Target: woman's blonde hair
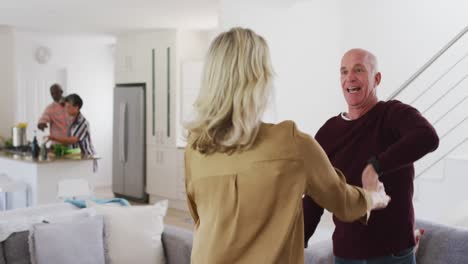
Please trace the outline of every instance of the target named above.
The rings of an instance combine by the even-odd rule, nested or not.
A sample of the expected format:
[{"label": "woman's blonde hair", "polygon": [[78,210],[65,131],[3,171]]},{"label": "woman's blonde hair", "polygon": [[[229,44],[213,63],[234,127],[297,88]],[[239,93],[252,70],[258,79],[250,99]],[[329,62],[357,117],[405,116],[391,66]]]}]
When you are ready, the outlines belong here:
[{"label": "woman's blonde hair", "polygon": [[194,105],[196,116],[195,120],[185,125],[188,130],[188,144],[194,149],[205,154],[210,154],[215,152],[230,153],[249,149],[253,144],[259,130],[262,116],[268,103],[271,91],[273,73],[268,46],[265,40],[250,29],[238,28],[234,28],[217,36],[211,44],[205,63],[201,89]]}]

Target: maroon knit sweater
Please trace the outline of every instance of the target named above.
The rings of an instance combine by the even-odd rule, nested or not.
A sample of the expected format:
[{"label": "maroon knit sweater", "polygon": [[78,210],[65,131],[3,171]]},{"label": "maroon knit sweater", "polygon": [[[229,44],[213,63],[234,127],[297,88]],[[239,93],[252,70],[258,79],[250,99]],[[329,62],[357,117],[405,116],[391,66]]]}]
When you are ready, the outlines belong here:
[{"label": "maroon knit sweater", "polygon": [[[415,245],[414,236],[414,212],[412,200],[413,194],[414,162],[438,147],[439,139],[432,125],[415,109],[410,106],[394,100],[386,102],[380,102],[363,116],[356,120],[349,121],[345,120],[339,115],[328,120],[320,129],[316,135],[316,139],[324,149],[333,165],[344,173],[349,184],[362,186],[361,176],[369,158],[375,156],[380,164],[383,172],[381,180],[384,184],[387,194],[391,197],[391,201],[386,209],[373,211],[366,226],[357,221],[353,223],[344,223],[333,217],[336,226],[333,237],[334,256],[347,259],[365,259],[387,255],[398,252]],[[306,196],[303,201],[304,211],[305,239],[306,243],[315,230],[323,211],[310,197]]]}]

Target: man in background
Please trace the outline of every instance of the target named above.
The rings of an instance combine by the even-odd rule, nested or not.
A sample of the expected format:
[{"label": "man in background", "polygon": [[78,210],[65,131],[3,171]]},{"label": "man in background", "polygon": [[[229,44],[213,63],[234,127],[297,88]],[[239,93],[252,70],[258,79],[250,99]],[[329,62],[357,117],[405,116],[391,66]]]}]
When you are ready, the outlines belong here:
[{"label": "man in background", "polygon": [[53,84],[50,88],[50,92],[53,102],[47,106],[39,120],[37,125],[38,129],[42,131],[50,125],[50,135],[57,137],[63,137],[67,136],[68,130],[70,125],[72,121],[72,117],[68,115],[65,109],[65,101],[63,97],[63,90],[59,84]]},{"label": "man in background", "polygon": [[73,122],[71,124],[68,131],[67,135],[62,137],[53,136],[49,136],[49,140],[55,141],[64,145],[70,145],[74,148],[80,148],[83,155],[89,156],[93,156],[95,153],[90,134],[89,123],[80,111],[83,105],[83,102],[80,96],[76,94],[71,94],[65,98],[65,108],[69,116],[72,117]]}]

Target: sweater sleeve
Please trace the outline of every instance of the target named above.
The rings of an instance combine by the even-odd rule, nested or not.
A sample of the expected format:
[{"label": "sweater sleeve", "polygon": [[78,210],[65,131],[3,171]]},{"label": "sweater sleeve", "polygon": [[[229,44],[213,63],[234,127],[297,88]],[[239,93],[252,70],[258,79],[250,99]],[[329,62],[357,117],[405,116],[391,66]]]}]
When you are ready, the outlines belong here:
[{"label": "sweater sleeve", "polygon": [[383,174],[390,172],[411,164],[428,153],[433,151],[438,148],[439,140],[438,136],[432,125],[422,116],[418,110],[408,105],[395,101],[390,107],[386,125],[397,140],[384,151],[377,156]]},{"label": "sweater sleeve", "polygon": [[324,209],[317,204],[312,198],[306,195],[305,195],[302,200],[303,205],[304,231],[304,244],[305,248],[307,248],[308,242],[312,235],[314,234],[317,227],[320,221],[322,214],[323,216]]},{"label": "sweater sleeve", "polygon": [[303,161],[306,178],[306,195],[310,196],[319,206],[326,209],[334,214],[340,220],[346,222],[352,222],[366,215],[371,208],[372,202],[370,194],[361,188],[347,184],[344,175],[338,170],[333,167],[325,153],[318,143],[314,139],[307,135],[298,131],[294,125],[294,139],[300,155]]},{"label": "sweater sleeve", "polygon": [[[312,198],[307,195],[304,195],[302,200],[303,206],[304,231],[304,247],[307,248],[308,246],[308,242],[312,236],[315,232],[319,224],[324,211],[324,209],[317,204]],[[319,144],[320,142],[318,136],[322,133],[323,125],[318,131],[315,138]]]}]

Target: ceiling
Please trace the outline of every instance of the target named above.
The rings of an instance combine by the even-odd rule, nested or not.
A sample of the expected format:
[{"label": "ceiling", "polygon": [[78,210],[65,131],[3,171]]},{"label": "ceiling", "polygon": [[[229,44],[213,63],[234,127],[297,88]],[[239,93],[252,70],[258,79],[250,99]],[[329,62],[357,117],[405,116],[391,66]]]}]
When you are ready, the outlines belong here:
[{"label": "ceiling", "polygon": [[0,25],[10,25],[20,29],[65,32],[81,32],[114,33],[136,30],[160,28],[208,29],[217,27],[218,19],[219,0],[90,0],[0,0]]}]

